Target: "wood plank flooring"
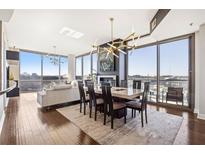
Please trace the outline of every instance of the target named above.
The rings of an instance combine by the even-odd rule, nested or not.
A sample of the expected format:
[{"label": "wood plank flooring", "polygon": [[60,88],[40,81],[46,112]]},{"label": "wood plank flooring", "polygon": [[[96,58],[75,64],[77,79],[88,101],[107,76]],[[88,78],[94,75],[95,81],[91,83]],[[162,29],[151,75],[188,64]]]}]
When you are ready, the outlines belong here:
[{"label": "wood plank flooring", "polygon": [[20,98],[14,98],[10,99],[6,113],[5,119],[0,139],[0,143],[3,144],[32,144],[63,144],[98,144],[97,142],[87,135],[70,121],[65,118],[59,113],[55,109],[47,112],[43,112],[37,107],[36,98],[36,93],[25,93],[21,94]]},{"label": "wood plank flooring", "polygon": [[[20,97],[10,99],[6,112],[5,120],[0,138],[0,144],[63,144],[99,144],[89,136],[82,131],[82,130],[55,110],[44,112],[41,111],[36,102],[36,93],[23,93]],[[197,119],[195,114],[186,111],[182,111],[178,109],[173,108],[161,107],[157,105],[148,105],[149,108],[160,112],[164,112],[184,117],[184,119],[180,129],[176,137],[174,144],[205,144],[205,121]]]}]

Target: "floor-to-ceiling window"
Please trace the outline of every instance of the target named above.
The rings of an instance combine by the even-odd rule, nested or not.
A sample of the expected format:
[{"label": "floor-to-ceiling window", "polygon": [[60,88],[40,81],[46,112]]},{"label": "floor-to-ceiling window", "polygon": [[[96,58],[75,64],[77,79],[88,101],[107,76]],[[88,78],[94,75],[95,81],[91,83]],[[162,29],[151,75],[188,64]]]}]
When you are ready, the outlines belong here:
[{"label": "floor-to-ceiling window", "polygon": [[[160,45],[160,58],[159,56],[160,62],[160,71],[159,100],[161,102],[165,102],[166,100],[166,95],[168,87],[173,87],[182,88],[183,90],[183,99],[184,105],[188,106],[188,79],[189,50],[189,41],[188,39],[184,39],[182,40],[177,41],[161,44]],[[177,103],[173,101],[172,101],[168,101],[168,103]],[[178,103],[183,103],[179,101]]]},{"label": "floor-to-ceiling window", "polygon": [[64,56],[60,57],[60,79],[64,81],[68,79],[68,57],[62,57]]},{"label": "floor-to-ceiling window", "polygon": [[41,89],[41,58],[42,58],[40,54],[38,54],[27,52],[20,52],[20,87],[21,91],[36,91]]},{"label": "floor-to-ceiling window", "polygon": [[86,79],[90,77],[91,73],[91,55],[90,54],[88,55],[83,56],[83,79]]},{"label": "floor-to-ceiling window", "polygon": [[53,83],[57,83],[64,82],[67,80],[68,70],[68,61],[67,57],[63,56],[55,56],[57,59],[56,63],[53,63],[53,58],[55,57],[51,55],[47,55],[33,52],[28,52],[20,51],[20,88],[21,92],[32,91],[36,91],[40,90],[45,87],[46,88],[47,88],[52,85],[50,84]]},{"label": "floor-to-ceiling window", "polygon": [[97,73],[97,63],[98,57],[97,53],[92,53],[94,54],[89,54],[77,57],[76,58],[76,79],[79,80],[86,79],[95,78],[95,77]]},{"label": "floor-to-ceiling window", "polygon": [[189,66],[193,65],[189,59],[190,51],[190,47],[192,46],[191,42],[192,36],[187,37],[176,40],[169,40],[161,42],[157,42],[155,45],[149,46],[145,46],[141,48],[136,49],[132,51],[128,51],[128,79],[131,87],[132,80],[141,80],[142,82],[149,81],[150,83],[150,101],[155,102],[157,101],[162,103],[166,103],[168,88],[172,90],[170,95],[180,95],[176,89],[182,89],[183,101],[177,100],[168,100],[167,103],[174,104],[182,105],[182,101],[184,106],[190,106],[190,96],[189,91],[192,85],[190,80],[189,73]]},{"label": "floor-to-ceiling window", "polygon": [[43,55],[43,87],[45,87],[51,85],[49,84],[53,82],[55,83],[59,83],[59,65],[60,64],[56,63],[57,64],[51,63],[51,59],[53,58],[57,58],[59,61],[59,57],[49,56],[45,55],[44,57]]},{"label": "floor-to-ceiling window", "polygon": [[76,70],[75,71],[76,79],[82,79],[82,57],[77,57],[76,60]]},{"label": "floor-to-ceiling window", "polygon": [[133,51],[129,51],[128,54],[128,86],[132,87],[133,81],[134,80],[140,80],[142,83],[142,87],[144,82],[150,82],[150,95],[149,97],[150,101],[156,101],[157,89],[157,55],[156,44],[155,46],[151,46],[142,48],[136,49]]},{"label": "floor-to-ceiling window", "polygon": [[92,74],[97,74],[97,65],[98,55],[99,54],[95,53],[93,54],[92,55]]}]

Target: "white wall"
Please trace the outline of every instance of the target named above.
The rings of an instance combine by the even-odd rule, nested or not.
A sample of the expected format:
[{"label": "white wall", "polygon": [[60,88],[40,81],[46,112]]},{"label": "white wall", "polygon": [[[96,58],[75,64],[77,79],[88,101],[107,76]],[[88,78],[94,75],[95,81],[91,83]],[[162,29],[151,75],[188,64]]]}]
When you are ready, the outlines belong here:
[{"label": "white wall", "polygon": [[195,112],[198,112],[198,118],[203,119],[205,119],[205,24],[204,24],[200,26],[199,32],[196,32],[196,45],[195,43],[196,49],[195,47],[196,53],[196,60],[195,58],[196,68],[195,85],[196,87],[195,92],[196,90],[195,97]]}]

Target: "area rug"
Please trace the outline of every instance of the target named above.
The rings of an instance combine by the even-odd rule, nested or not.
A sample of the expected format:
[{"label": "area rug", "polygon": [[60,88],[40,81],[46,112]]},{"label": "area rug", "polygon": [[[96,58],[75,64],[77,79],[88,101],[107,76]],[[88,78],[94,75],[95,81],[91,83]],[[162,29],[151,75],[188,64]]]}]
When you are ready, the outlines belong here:
[{"label": "area rug", "polygon": [[100,144],[107,145],[122,145],[126,144],[130,145],[143,144],[149,144],[153,145],[160,144],[169,144],[167,145],[173,144],[177,134],[180,128],[183,118],[181,117],[165,113],[152,110],[148,110],[148,124],[145,123],[142,129],[141,124],[140,114],[137,112],[136,118],[131,118],[131,111],[128,109],[127,122],[125,125],[123,118],[119,119],[114,119],[114,129],[111,129],[111,124],[109,116],[106,125],[103,125],[103,114],[98,113],[97,120],[98,121],[94,121],[94,118],[89,118],[89,112],[85,115],[79,112],[79,105],[72,105],[74,106],[64,107],[56,110],[71,121],[86,133]]}]

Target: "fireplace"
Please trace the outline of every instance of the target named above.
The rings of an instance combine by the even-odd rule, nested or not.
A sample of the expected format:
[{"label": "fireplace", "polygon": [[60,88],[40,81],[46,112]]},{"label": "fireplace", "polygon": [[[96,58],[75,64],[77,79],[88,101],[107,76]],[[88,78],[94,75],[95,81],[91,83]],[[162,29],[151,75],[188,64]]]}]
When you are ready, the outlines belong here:
[{"label": "fireplace", "polygon": [[112,86],[116,86],[116,79],[117,79],[116,75],[100,75],[96,78],[98,78],[98,84],[101,84],[103,82],[107,82],[111,83]]}]

